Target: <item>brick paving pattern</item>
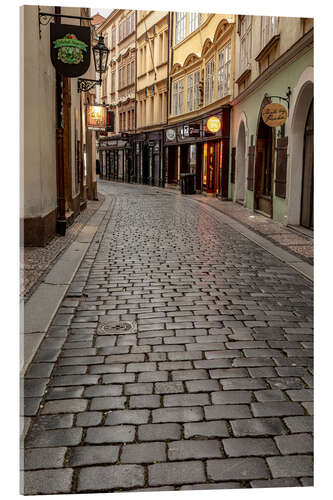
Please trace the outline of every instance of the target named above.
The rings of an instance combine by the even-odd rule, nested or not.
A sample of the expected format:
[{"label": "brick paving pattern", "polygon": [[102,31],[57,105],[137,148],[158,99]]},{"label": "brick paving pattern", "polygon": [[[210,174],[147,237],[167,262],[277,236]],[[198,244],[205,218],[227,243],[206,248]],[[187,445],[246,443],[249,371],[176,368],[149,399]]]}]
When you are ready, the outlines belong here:
[{"label": "brick paving pattern", "polygon": [[79,214],[72,225],[68,227],[65,237],[56,235],[45,247],[25,247],[21,249],[21,263],[20,270],[21,296],[24,300],[28,300],[35,287],[41,280],[52,264],[56,259],[73,241],[95,212],[101,205],[105,197],[100,194],[98,201],[87,201],[87,208]]},{"label": "brick paving pattern", "polygon": [[114,196],[113,213],[103,220],[47,334],[26,374],[24,415],[26,422],[24,489],[25,494],[37,494],[279,487],[312,485],[313,468],[312,363],[313,285],[295,271],[221,221],[217,212],[176,194],[154,188],[101,182],[100,188]]}]

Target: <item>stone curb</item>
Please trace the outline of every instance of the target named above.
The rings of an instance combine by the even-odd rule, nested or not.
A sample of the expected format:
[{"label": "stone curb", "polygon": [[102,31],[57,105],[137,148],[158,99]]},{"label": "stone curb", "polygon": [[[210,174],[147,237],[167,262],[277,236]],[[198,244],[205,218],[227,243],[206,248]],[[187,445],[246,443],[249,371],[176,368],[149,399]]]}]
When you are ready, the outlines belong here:
[{"label": "stone curb", "polygon": [[93,239],[99,226],[110,208],[113,199],[111,195],[105,194],[105,198],[101,206],[92,216],[88,222],[78,234],[74,241],[69,246],[46,275],[43,280],[25,304],[21,303],[21,325],[20,332],[21,336],[20,345],[20,366],[21,376],[25,376],[24,375],[47,331],[70,285]]}]

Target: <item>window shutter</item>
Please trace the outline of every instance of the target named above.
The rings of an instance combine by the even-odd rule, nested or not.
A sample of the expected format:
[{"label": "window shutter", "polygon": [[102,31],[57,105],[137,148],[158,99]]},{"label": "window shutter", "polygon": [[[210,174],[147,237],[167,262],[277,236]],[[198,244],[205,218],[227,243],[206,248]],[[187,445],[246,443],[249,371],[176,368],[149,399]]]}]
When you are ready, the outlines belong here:
[{"label": "window shutter", "polygon": [[235,174],[236,156],[236,149],[234,146],[232,149],[231,167],[231,183],[235,184]]},{"label": "window shutter", "polygon": [[286,188],[287,166],[287,157],[288,137],[282,137],[277,140],[277,162],[276,167],[275,190],[275,195],[282,198],[286,198]]},{"label": "window shutter", "polygon": [[248,186],[248,190],[253,191],[253,187],[254,167],[255,147],[256,146],[249,146],[248,151],[248,175],[247,180]]}]

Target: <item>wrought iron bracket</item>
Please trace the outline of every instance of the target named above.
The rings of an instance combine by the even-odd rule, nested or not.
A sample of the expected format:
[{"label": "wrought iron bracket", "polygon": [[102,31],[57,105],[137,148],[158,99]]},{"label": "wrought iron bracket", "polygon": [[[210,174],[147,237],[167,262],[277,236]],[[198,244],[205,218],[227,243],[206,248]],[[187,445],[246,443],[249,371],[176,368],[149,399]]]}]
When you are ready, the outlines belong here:
[{"label": "wrought iron bracket", "polygon": [[52,18],[66,18],[84,20],[89,20],[89,21],[93,19],[92,17],[87,17],[68,15],[55,13],[47,12],[42,12],[40,11],[40,7],[38,6],[39,29],[39,37],[41,40],[41,26],[45,26],[49,24]]},{"label": "wrought iron bracket", "polygon": [[278,98],[279,100],[283,100],[287,102],[288,106],[288,115],[289,113],[290,101],[290,97],[292,93],[291,89],[288,85],[288,91],[286,93],[286,97],[278,96],[271,96],[266,93],[264,95],[265,98]]},{"label": "wrought iron bracket", "polygon": [[77,91],[80,92],[87,92],[91,90],[95,85],[101,85],[102,81],[100,78],[100,80],[86,79],[78,78],[78,84]]}]

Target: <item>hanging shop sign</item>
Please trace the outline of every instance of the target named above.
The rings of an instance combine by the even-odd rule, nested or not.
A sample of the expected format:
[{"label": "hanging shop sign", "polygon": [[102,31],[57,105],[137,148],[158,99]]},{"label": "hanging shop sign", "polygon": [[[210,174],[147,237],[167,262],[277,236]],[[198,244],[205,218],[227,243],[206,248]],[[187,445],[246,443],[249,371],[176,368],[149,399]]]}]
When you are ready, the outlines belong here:
[{"label": "hanging shop sign", "polygon": [[270,103],[265,106],[262,112],[262,118],[265,124],[271,127],[275,127],[283,125],[287,119],[287,111],[285,107],[278,103]]},{"label": "hanging shop sign", "polygon": [[208,131],[212,133],[216,133],[220,130],[221,126],[221,121],[218,117],[214,116],[211,116],[207,121],[207,125],[206,123],[207,129]]},{"label": "hanging shop sign", "polygon": [[72,25],[56,23],[50,23],[50,39],[51,61],[57,72],[67,77],[77,77],[84,74],[89,69],[90,63],[90,38],[91,34],[90,27]]},{"label": "hanging shop sign", "polygon": [[87,105],[87,125],[88,129],[93,130],[105,130],[107,125],[106,121],[107,115],[107,110],[105,106],[101,106]]},{"label": "hanging shop sign", "polygon": [[176,132],[175,129],[167,129],[166,132],[166,136],[167,140],[171,141],[175,140],[176,136]]}]

